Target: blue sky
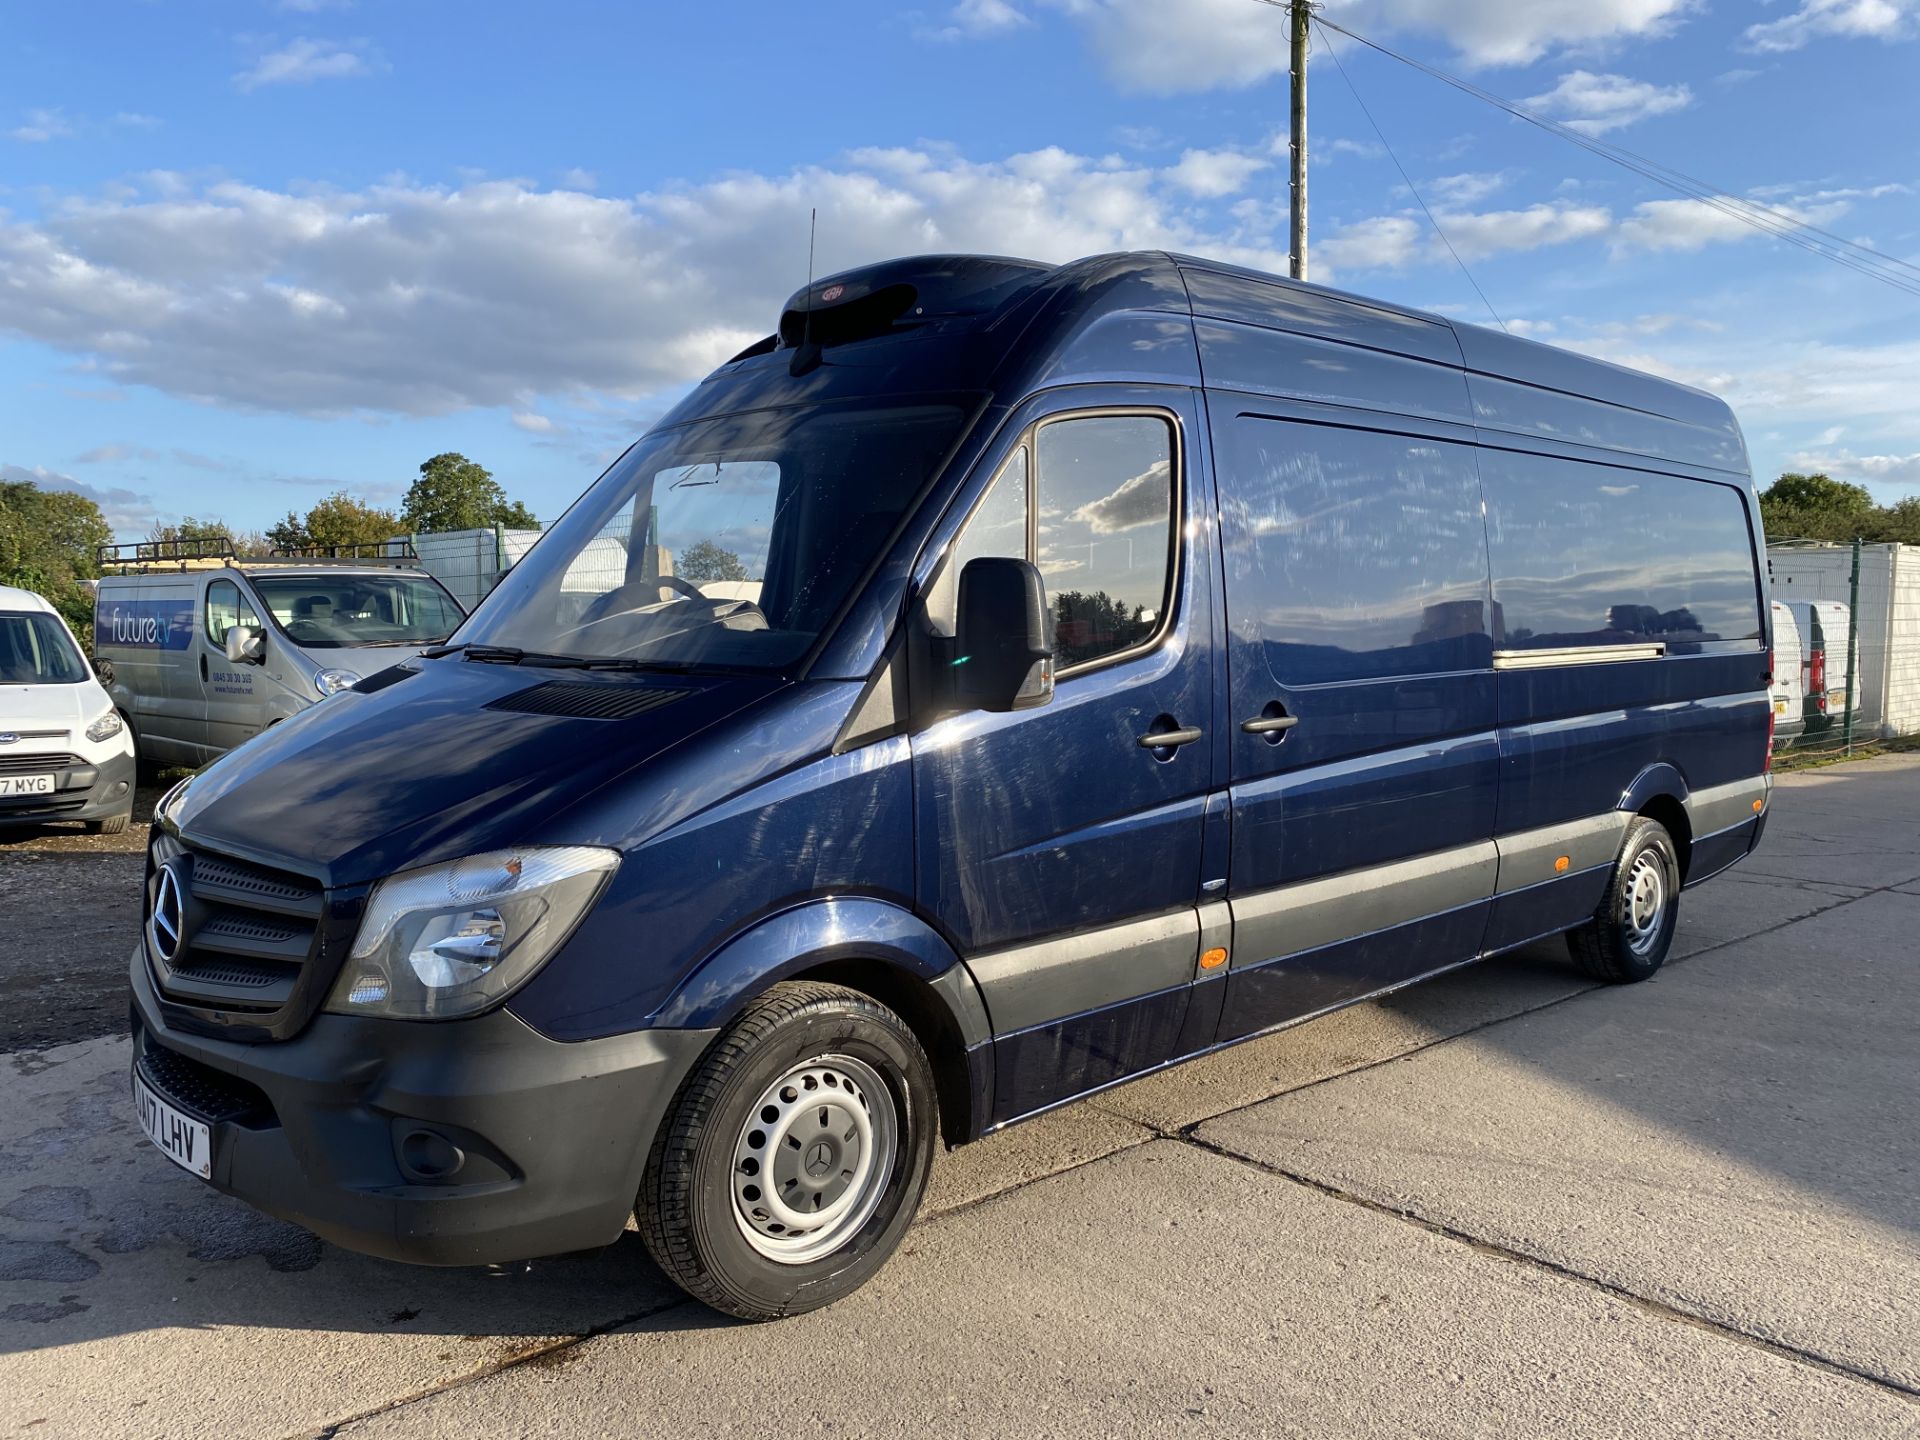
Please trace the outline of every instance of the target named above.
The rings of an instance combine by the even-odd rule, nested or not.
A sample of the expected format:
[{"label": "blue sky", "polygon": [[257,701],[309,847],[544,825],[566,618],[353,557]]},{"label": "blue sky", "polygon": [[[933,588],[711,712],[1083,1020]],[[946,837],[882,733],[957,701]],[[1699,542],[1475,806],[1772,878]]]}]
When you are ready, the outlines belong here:
[{"label": "blue sky", "polygon": [[[1064,258],[1106,249],[1162,246],[1285,267],[1285,14],[1250,0],[950,0],[917,11],[842,3],[685,6],[373,0],[99,3],[8,7],[0,21],[10,83],[0,104],[0,473],[95,493],[124,537],[187,513],[257,528],[338,488],[393,504],[423,458],[460,449],[550,519],[693,378],[772,326],[778,302],[804,279],[807,212],[820,209],[820,270],[934,248]],[[1813,465],[1868,484],[1883,502],[1920,492],[1920,301],[1745,229],[1349,42],[1345,69],[1493,307],[1518,331],[1709,386],[1737,406],[1761,477]],[[1920,0],[1332,0],[1328,16],[1563,121],[1917,263],[1920,259]],[[1318,55],[1313,72],[1313,278],[1472,320],[1489,317],[1413,202],[1338,72]]]}]

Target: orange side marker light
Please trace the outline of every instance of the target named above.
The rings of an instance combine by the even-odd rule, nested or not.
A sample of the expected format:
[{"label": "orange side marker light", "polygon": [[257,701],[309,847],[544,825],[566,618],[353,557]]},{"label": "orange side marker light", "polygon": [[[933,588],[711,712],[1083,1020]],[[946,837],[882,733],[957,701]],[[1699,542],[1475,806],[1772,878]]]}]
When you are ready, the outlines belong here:
[{"label": "orange side marker light", "polygon": [[1200,958],[1200,969],[1205,970],[1215,969],[1225,964],[1228,958],[1228,951],[1220,946],[1204,950]]}]

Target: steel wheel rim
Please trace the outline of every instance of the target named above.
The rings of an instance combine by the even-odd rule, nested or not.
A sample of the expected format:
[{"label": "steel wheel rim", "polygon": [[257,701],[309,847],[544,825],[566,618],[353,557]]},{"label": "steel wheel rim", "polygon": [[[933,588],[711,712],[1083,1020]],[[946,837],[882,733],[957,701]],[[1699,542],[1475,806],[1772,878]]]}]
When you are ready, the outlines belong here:
[{"label": "steel wheel rim", "polygon": [[1657,852],[1647,849],[1637,856],[1629,870],[1625,887],[1624,918],[1629,948],[1637,955],[1648,954],[1658,942],[1664,923],[1667,887],[1666,867]]},{"label": "steel wheel rim", "polygon": [[847,1055],[829,1054],[795,1064],[761,1093],[736,1137],[732,1158],[732,1192],[735,1218],[743,1236],[758,1254],[779,1263],[802,1265],[831,1254],[862,1229],[878,1209],[896,1165],[899,1125],[892,1091],[872,1065]]}]

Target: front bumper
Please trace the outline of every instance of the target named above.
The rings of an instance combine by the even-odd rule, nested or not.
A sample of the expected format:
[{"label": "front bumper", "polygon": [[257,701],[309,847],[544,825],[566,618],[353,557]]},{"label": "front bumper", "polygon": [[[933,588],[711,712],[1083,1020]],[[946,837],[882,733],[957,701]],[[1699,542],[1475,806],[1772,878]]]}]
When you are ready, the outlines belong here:
[{"label": "front bumper", "polygon": [[84,761],[59,772],[61,788],[49,795],[0,803],[0,823],[42,824],[54,821],[93,821],[132,811],[137,762],[130,746],[124,754],[116,752],[96,762]]},{"label": "front bumper", "polygon": [[503,1009],[464,1022],[418,1023],[321,1014],[289,1041],[248,1045],[165,1028],[141,947],[135,946],[131,969],[136,1070],[170,1103],[212,1127],[214,1186],[349,1249],[393,1260],[433,1265],[466,1265],[528,1259],[605,1245],[618,1238],[631,1212],[652,1140],[678,1087],[715,1034],[712,1030],[652,1030],[576,1044],[549,1040]]}]

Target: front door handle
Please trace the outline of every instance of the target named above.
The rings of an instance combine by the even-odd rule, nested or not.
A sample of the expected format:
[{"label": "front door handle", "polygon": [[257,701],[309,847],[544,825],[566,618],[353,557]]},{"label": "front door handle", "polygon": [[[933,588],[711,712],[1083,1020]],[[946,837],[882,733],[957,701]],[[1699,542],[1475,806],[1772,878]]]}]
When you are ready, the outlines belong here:
[{"label": "front door handle", "polygon": [[1149,749],[1170,749],[1192,743],[1203,738],[1203,731],[1195,726],[1157,731],[1151,731],[1138,737],[1139,747]]}]

